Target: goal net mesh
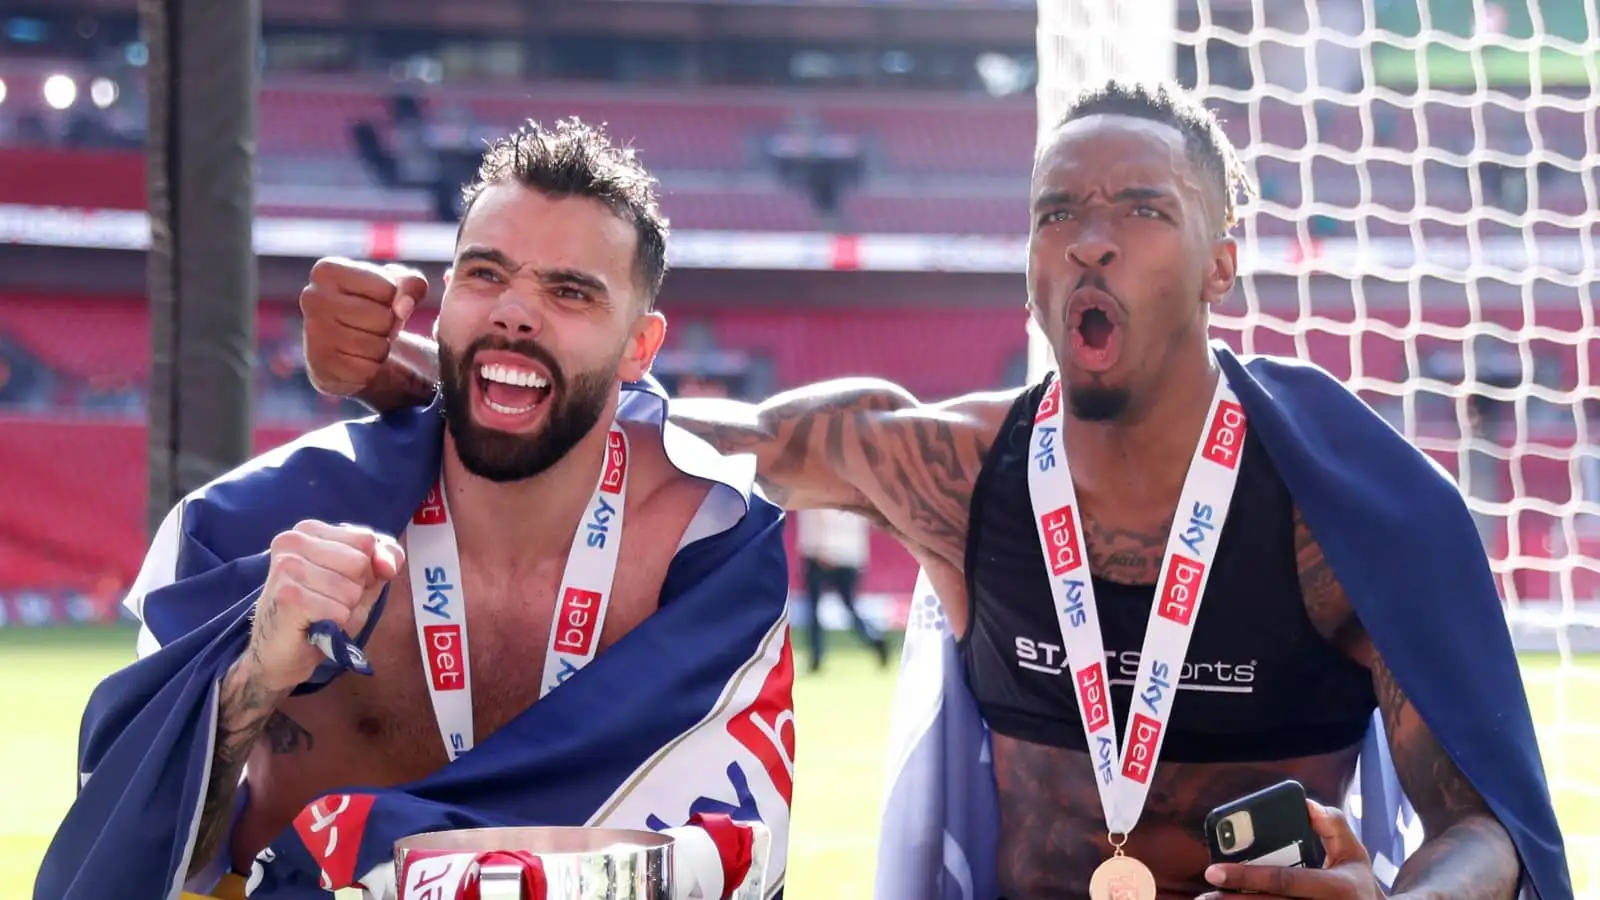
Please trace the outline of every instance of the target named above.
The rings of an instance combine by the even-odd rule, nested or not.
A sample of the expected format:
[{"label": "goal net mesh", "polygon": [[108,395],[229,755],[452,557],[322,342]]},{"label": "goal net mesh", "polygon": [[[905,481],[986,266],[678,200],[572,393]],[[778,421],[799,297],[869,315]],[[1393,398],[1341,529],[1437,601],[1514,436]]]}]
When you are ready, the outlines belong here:
[{"label": "goal net mesh", "polygon": [[[1458,478],[1500,582],[1580,896],[1600,894],[1600,687],[1600,424],[1595,302],[1596,93],[1600,86],[1600,11],[1588,0],[1199,0],[1199,8],[1166,0],[1040,0],[1038,97],[1041,134],[1077,88],[1108,77],[1169,78],[1194,89],[1223,120],[1260,194],[1242,210],[1240,287],[1213,319],[1215,333],[1242,352],[1283,354],[1313,361],[1345,380],[1384,417]],[[1034,333],[1033,368],[1048,365],[1048,351]]]}]

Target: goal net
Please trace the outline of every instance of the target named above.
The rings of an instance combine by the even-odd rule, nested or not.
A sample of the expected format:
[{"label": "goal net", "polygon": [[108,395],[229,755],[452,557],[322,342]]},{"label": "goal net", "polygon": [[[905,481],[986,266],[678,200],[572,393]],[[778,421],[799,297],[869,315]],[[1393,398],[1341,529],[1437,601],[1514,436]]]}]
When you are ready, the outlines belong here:
[{"label": "goal net", "polygon": [[[1600,485],[1600,344],[1595,327],[1596,91],[1600,89],[1600,13],[1590,0],[1210,0],[1178,4],[1168,0],[1040,0],[1038,97],[1041,134],[1075,89],[1111,75],[1173,79],[1194,89],[1223,120],[1259,191],[1235,233],[1241,243],[1241,284],[1213,321],[1215,333],[1242,352],[1283,354],[1313,361],[1343,378],[1392,424],[1458,478],[1502,589],[1580,897],[1600,894],[1600,727]],[[1036,331],[1032,341],[1034,375],[1051,362]]]}]

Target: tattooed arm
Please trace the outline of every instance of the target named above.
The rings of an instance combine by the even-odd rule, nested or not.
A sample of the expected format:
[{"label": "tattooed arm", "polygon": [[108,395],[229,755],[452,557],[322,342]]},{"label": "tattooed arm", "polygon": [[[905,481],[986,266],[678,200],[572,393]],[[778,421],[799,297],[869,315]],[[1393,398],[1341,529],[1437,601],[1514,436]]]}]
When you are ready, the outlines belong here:
[{"label": "tattooed arm", "polygon": [[1522,867],[1511,838],[1421,719],[1380,657],[1373,653],[1371,668],[1395,767],[1401,785],[1424,825],[1425,840],[1401,867],[1394,885],[1394,894],[1412,898],[1463,900],[1514,900]]},{"label": "tattooed arm", "polygon": [[1520,860],[1508,833],[1432,734],[1403,691],[1361,627],[1343,590],[1296,510],[1296,540],[1301,589],[1310,617],[1332,644],[1369,667],[1399,781],[1424,825],[1425,840],[1401,867],[1394,883],[1394,896],[1431,900],[1514,900],[1521,872]]},{"label": "tattooed arm", "polygon": [[825,382],[785,392],[759,404],[707,399],[676,400],[671,407],[672,422],[704,438],[724,453],[755,453],[759,481],[772,500],[790,509],[825,507],[857,511],[912,543],[960,565],[972,488],[992,438],[1015,395],[973,395],[939,404],[923,404],[903,388],[883,380],[858,378]]},{"label": "tattooed arm", "polygon": [[[726,454],[755,453],[760,483],[773,501],[788,508],[837,507],[866,512],[873,506],[850,470],[852,464],[867,468],[890,463],[865,446],[894,414],[919,408],[919,400],[898,385],[875,379],[847,379],[817,384],[781,393],[758,405],[734,400],[699,398],[674,401],[671,411],[672,422],[700,436]],[[869,461],[862,452],[873,454]]]},{"label": "tattooed arm", "polygon": [[234,798],[246,761],[258,739],[265,734],[271,740],[274,752],[287,752],[299,746],[302,737],[309,743],[310,734],[274,709],[287,694],[269,689],[263,685],[256,658],[248,651],[226,673],[221,684],[216,736],[210,773],[203,800],[201,817],[187,877],[192,877],[223,852],[231,821]]}]

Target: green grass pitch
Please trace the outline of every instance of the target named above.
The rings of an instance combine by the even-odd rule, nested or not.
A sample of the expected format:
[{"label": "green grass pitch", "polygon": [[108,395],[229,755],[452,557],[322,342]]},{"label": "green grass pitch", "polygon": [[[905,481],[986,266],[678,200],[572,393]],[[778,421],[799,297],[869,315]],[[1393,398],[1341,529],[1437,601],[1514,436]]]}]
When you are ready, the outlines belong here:
[{"label": "green grass pitch", "polygon": [[[893,673],[880,670],[868,655],[846,640],[837,642],[820,675],[804,673],[805,653],[800,650],[796,692],[798,714],[797,783],[790,853],[789,896],[795,900],[865,900],[870,897]],[[0,900],[30,898],[38,862],[74,791],[77,725],[84,702],[98,679],[132,658],[132,633],[124,630],[0,631],[0,792]],[[1563,664],[1553,656],[1524,657],[1526,680],[1567,841],[1579,898],[1600,895],[1600,659],[1589,658]]]}]

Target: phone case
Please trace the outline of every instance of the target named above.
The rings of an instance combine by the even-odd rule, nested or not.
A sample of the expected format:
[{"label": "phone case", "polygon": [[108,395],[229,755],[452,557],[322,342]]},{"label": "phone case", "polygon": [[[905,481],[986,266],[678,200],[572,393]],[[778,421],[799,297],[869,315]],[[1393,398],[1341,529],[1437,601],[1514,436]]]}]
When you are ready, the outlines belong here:
[{"label": "phone case", "polygon": [[[1288,780],[1213,809],[1205,819],[1204,830],[1212,862],[1320,868],[1325,858],[1321,840],[1312,829],[1303,786],[1295,780]],[[1229,818],[1238,813],[1247,813],[1252,838],[1243,846],[1239,846],[1242,826]]]}]

